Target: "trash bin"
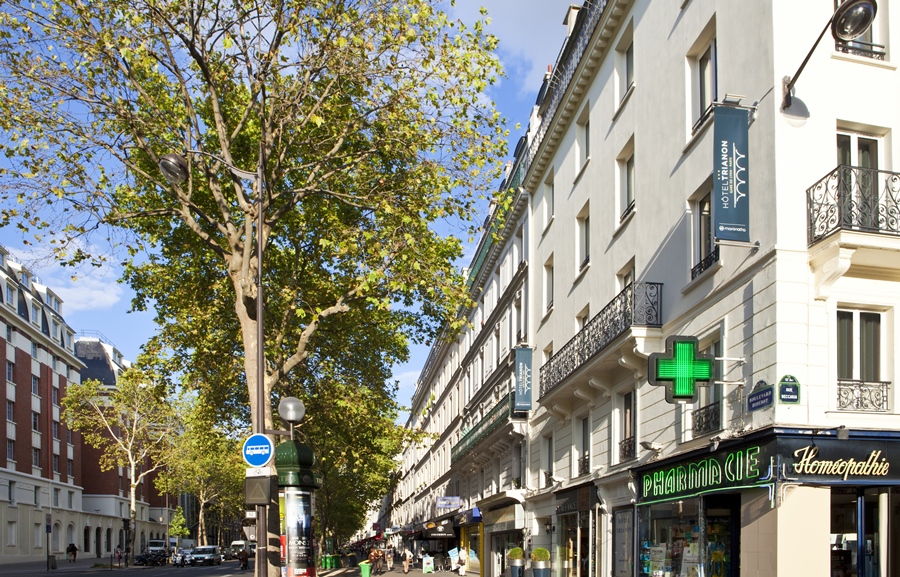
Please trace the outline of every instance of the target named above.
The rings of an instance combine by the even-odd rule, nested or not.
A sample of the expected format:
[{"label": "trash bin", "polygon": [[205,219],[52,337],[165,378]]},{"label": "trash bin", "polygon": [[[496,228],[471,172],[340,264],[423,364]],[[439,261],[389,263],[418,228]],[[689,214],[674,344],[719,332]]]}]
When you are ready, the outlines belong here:
[{"label": "trash bin", "polygon": [[368,561],[364,561],[359,564],[361,571],[361,577],[371,577],[371,569],[372,569],[371,565]]},{"label": "trash bin", "polygon": [[49,569],[56,570],[57,568],[57,563],[56,556],[54,555],[49,555],[48,560]]}]

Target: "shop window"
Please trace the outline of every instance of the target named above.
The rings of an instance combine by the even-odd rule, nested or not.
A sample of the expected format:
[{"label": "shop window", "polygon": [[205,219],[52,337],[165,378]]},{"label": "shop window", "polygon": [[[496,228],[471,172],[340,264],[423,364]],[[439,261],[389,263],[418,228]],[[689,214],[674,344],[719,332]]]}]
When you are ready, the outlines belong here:
[{"label": "shop window", "polygon": [[634,544],[634,509],[630,507],[614,510],[612,520],[613,530],[612,577],[633,577],[635,561],[634,554],[635,549]]},{"label": "shop window", "polygon": [[[896,575],[900,567],[900,563],[890,555],[885,556],[886,551],[896,551],[897,545],[896,531],[883,531],[883,528],[896,527],[900,520],[900,489],[885,487],[844,487],[831,488],[830,539],[832,576],[855,575],[877,576],[882,575]],[[888,567],[881,567],[882,559],[887,559]]]}]

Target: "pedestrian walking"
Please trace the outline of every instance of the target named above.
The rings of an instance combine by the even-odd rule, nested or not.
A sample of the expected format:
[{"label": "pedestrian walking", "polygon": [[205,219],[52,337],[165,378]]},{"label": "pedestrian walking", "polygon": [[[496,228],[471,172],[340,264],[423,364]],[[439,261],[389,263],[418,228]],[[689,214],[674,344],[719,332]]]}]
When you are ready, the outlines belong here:
[{"label": "pedestrian walking", "polygon": [[411,551],[408,546],[404,548],[402,555],[402,562],[403,570],[404,574],[409,574],[409,569],[410,563],[413,557],[413,553]]},{"label": "pedestrian walking", "polygon": [[78,549],[74,543],[70,543],[66,549],[67,557],[69,561],[74,563],[76,561]]},{"label": "pedestrian walking", "polygon": [[383,573],[384,561],[384,551],[381,549],[376,549],[376,574],[380,574]]},{"label": "pedestrian walking", "polygon": [[385,552],[385,563],[387,571],[392,571],[393,567],[394,557],[395,552],[393,547],[389,546]]}]

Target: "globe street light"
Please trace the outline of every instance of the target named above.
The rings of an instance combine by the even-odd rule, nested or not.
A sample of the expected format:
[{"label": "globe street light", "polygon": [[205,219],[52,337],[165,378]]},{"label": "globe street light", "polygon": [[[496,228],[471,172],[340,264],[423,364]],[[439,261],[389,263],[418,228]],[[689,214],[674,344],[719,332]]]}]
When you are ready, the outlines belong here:
[{"label": "globe street light", "polygon": [[846,0],[836,10],[818,37],[796,72],[793,76],[786,76],[783,80],[783,100],[781,108],[783,110],[791,106],[792,100],[791,91],[814,51],[827,30],[831,28],[833,39],[847,42],[859,38],[872,26],[877,10],[876,0]]},{"label": "globe street light", "polygon": [[[186,152],[210,157],[223,165],[237,178],[253,180],[253,185],[257,192],[257,266],[256,287],[257,291],[256,308],[257,333],[256,337],[257,353],[256,410],[251,416],[253,434],[265,434],[265,407],[266,400],[264,384],[265,378],[264,332],[262,275],[263,271],[263,235],[264,215],[263,204],[264,168],[264,142],[260,139],[258,164],[256,172],[245,171],[237,168],[217,156],[201,150],[187,150]],[[159,168],[168,182],[177,185],[186,182],[190,174],[188,162],[181,155],[169,153],[160,157]],[[257,540],[266,538],[267,533],[265,505],[257,505]],[[256,555],[257,575],[261,577],[266,576],[267,554],[267,545]]]}]

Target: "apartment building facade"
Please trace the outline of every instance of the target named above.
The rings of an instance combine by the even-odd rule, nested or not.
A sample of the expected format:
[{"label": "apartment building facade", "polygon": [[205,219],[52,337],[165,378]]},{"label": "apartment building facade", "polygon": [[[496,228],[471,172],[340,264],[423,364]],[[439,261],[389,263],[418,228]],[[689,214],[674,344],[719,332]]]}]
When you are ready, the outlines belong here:
[{"label": "apartment building facade", "polygon": [[[564,19],[570,33],[542,89],[506,183],[517,191],[514,210],[493,215],[470,273],[473,295],[483,295],[469,315],[470,327],[455,343],[435,345],[420,379],[409,423],[436,434],[435,444],[406,451],[394,503],[394,520],[415,543],[441,549],[429,528],[442,527],[449,547],[467,545],[480,575],[495,577],[505,572],[504,552],[511,545],[550,548],[556,577],[804,574],[900,575],[900,486],[897,405],[894,381],[900,253],[900,159],[891,139],[900,118],[900,91],[892,42],[900,17],[883,1],[867,34],[849,42],[828,35],[838,2],[606,1],[572,6]],[[711,372],[686,400],[670,399],[657,362],[682,358],[685,350]],[[721,215],[741,203],[749,209],[737,240]],[[746,124],[741,150],[721,137],[728,117]],[[520,375],[532,395],[529,411],[516,406]],[[512,338],[504,319],[521,318]],[[528,379],[525,350],[532,351],[533,374]],[[726,171],[735,189],[723,192]],[[792,99],[782,98],[791,79]]]},{"label": "apartment building facade", "polygon": [[[0,541],[0,563],[47,559],[49,555],[63,555],[68,543],[75,543],[86,557],[108,556],[124,542],[123,519],[128,517],[127,498],[121,489],[121,471],[100,472],[97,451],[84,444],[80,435],[69,429],[61,417],[60,403],[69,384],[80,382],[88,365],[97,359],[79,355],[80,343],[73,328],[63,318],[63,302],[52,289],[44,285],[24,266],[11,260],[6,249],[0,246],[0,287],[3,297],[0,307],[1,337],[6,355],[6,380],[5,391],[6,425],[0,433],[5,451],[0,457],[0,525],[3,529]],[[165,524],[151,521],[154,512],[148,494],[142,505],[145,517],[139,527],[145,543],[150,532],[165,533]],[[105,363],[116,371],[126,363],[112,346],[101,347]]]}]

